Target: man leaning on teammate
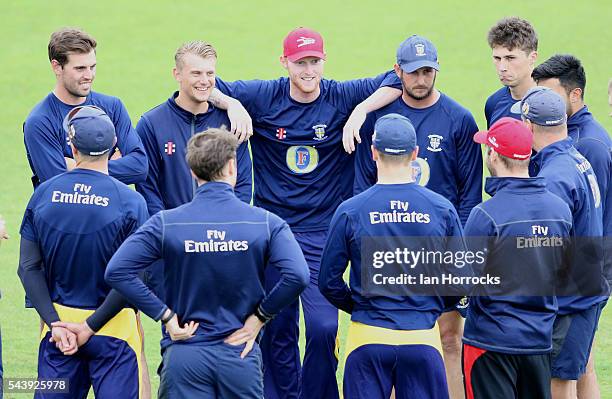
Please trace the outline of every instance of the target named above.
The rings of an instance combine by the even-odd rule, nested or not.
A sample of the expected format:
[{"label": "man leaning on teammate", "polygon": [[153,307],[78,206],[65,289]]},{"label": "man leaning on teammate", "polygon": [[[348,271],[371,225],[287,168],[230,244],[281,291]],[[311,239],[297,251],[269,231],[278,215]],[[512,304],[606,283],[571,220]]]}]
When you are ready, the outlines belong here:
[{"label": "man leaning on teammate", "polygon": [[558,296],[559,313],[555,321],[553,333],[552,375],[552,390],[553,398],[567,398],[575,396],[576,382],[585,372],[594,336],[602,309],[607,299],[608,285],[603,275],[603,257],[591,243],[596,243],[601,238],[603,230],[601,196],[594,171],[587,159],[574,148],[572,139],[568,137],[567,124],[566,105],[560,95],[545,87],[535,87],[529,91],[520,103],[521,116],[533,133],[533,148],[537,153],[532,160],[538,171],[538,176],[545,177],[548,189],[563,199],[572,211],[573,232],[580,256],[579,263],[581,278],[587,278],[591,283],[600,286],[599,292],[605,295],[599,296]]},{"label": "man leaning on teammate", "polygon": [[[290,226],[310,267],[311,282],[301,296],[306,333],[306,341],[303,367],[300,366],[299,342],[299,302],[295,301],[267,326],[262,345],[266,398],[335,398],[339,397],[336,379],[337,358],[336,347],[338,312],[321,294],[317,285],[320,258],[333,212],[340,203],[351,196],[354,175],[353,158],[342,150],[342,129],[352,111],[357,107],[367,112],[381,106],[380,97],[371,102],[365,100],[376,91],[390,72],[371,78],[339,82],[322,78],[326,57],[322,36],[317,31],[299,27],[285,36],[280,63],[289,76],[273,80],[254,80],[227,82],[217,79],[217,88],[222,92],[240,101],[252,118],[254,134],[250,141],[252,151],[254,175],[254,204],[281,216]],[[399,90],[392,88],[382,88],[384,106],[399,95]],[[275,285],[278,277],[273,269],[269,269],[267,279],[268,289]],[[213,93],[218,101],[221,93]]]},{"label": "man leaning on teammate", "polygon": [[33,174],[32,181],[35,188],[41,183],[57,175],[75,167],[69,139],[62,126],[65,115],[76,106],[93,105],[103,109],[114,124],[118,142],[107,155],[110,159],[109,166],[109,174],[127,185],[145,180],[147,172],[147,160],[141,143],[132,126],[130,118],[124,105],[118,98],[92,91],[91,88],[96,75],[96,41],[81,29],[65,28],[53,33],[48,44],[48,54],[52,70],[56,77],[54,90],[33,108],[23,125],[24,139],[28,161]]},{"label": "man leaning on teammate", "polygon": [[[226,111],[218,109],[208,102],[208,98],[215,85],[217,53],[210,44],[200,41],[193,41],[184,44],[176,51],[173,74],[180,87],[167,101],[155,107],[143,115],[136,126],[136,130],[142,141],[149,161],[149,171],[146,181],[135,186],[147,201],[149,212],[152,216],[161,210],[171,209],[191,201],[198,187],[184,158],[188,140],[198,132],[223,126],[230,127],[230,122]],[[245,140],[237,149],[238,177],[235,189],[237,197],[247,203],[251,201],[252,190],[251,161],[247,144]]]},{"label": "man leaning on teammate", "polygon": [[503,87],[487,98],[484,111],[488,129],[496,121],[503,117],[521,118],[515,114],[509,110],[516,102],[520,101],[528,90],[536,85],[531,76],[537,58],[538,38],[533,26],[527,21],[518,17],[509,17],[498,21],[488,32],[488,43],[492,50],[493,61],[499,79]]},{"label": "man leaning on teammate", "polygon": [[[410,163],[416,159],[419,150],[415,129],[407,118],[398,114],[386,114],[375,123],[372,152],[377,168],[377,184],[341,204],[335,213],[331,223],[329,235],[323,254],[319,282],[320,290],[333,305],[352,315],[347,341],[343,389],[345,398],[388,399],[393,387],[397,398],[448,398],[449,396],[436,321],[446,309],[452,307],[459,301],[459,297],[385,295],[369,292],[364,283],[370,264],[362,264],[362,256],[367,240],[382,237],[391,241],[396,237],[438,237],[438,245],[448,237],[462,237],[461,223],[453,204],[440,195],[416,183]],[[401,204],[397,221],[387,221],[383,218],[375,219],[372,215],[395,215],[397,204]],[[350,288],[342,279],[349,261],[351,265]],[[399,215],[413,215],[415,219],[407,218],[399,219]]]},{"label": "man leaning on teammate", "polygon": [[[237,180],[236,139],[227,130],[210,129],[193,137],[187,145],[187,161],[199,185],[192,201],[177,208],[158,212],[122,246],[112,259],[106,273],[106,281],[152,318],[163,322],[169,334],[162,341],[164,350],[161,374],[160,398],[246,398],[261,399],[263,395],[261,353],[256,340],[263,325],[277,314],[282,308],[295,300],[308,283],[309,273],[305,260],[288,225],[276,215],[244,203],[235,196],[233,188]],[[166,295],[165,303],[148,290],[137,276],[138,272],[160,259],[164,261],[164,288]],[[277,284],[266,294],[263,271],[267,268],[275,268],[281,276]],[[181,342],[174,342],[178,338],[187,339]]]},{"label": "man leaning on teammate", "polygon": [[[520,121],[504,116],[493,124],[489,131],[480,132],[474,136],[474,141],[486,145],[487,156],[486,163],[491,175],[486,181],[485,190],[492,198],[474,207],[465,226],[466,239],[475,245],[487,239],[486,259],[480,275],[512,270],[508,280],[502,280],[502,288],[494,296],[485,288],[471,296],[464,331],[463,364],[466,398],[526,398],[542,399],[550,397],[552,335],[557,306],[555,292],[557,272],[564,266],[565,247],[561,245],[553,248],[517,248],[517,237],[528,239],[532,237],[545,238],[569,237],[572,226],[572,216],[568,206],[557,196],[547,190],[544,177],[529,177],[529,165],[533,139],[531,131]],[[528,275],[531,283],[519,280]],[[512,289],[518,282],[521,289]]]},{"label": "man leaning on teammate", "polygon": [[[44,323],[39,350],[38,379],[68,379],[69,389],[66,399],[86,397],[91,385],[97,398],[140,398],[143,386],[140,380],[141,362],[141,339],[134,310],[127,307],[127,303],[104,282],[104,273],[108,262],[118,246],[148,218],[145,200],[129,187],[108,175],[108,153],[116,144],[115,128],[111,120],[100,108],[88,106],[74,108],[66,117],[66,126],[76,164],[73,170],[50,179],[36,189],[27,207],[22,224],[19,274],[26,292]],[[34,397],[46,397],[45,393],[37,393]],[[70,331],[69,327],[79,331],[76,335]]]}]

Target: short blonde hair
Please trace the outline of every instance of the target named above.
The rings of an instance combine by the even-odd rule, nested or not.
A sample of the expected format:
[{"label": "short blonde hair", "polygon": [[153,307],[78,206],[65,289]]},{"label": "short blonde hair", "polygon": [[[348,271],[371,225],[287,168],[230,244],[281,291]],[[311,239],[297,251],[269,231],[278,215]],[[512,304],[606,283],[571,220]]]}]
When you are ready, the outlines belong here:
[{"label": "short blonde hair", "polygon": [[180,47],[177,50],[175,54],[175,63],[176,67],[180,69],[182,66],[182,61],[183,57],[187,54],[192,54],[197,55],[203,58],[214,57],[216,60],[217,56],[216,51],[213,46],[206,42],[202,41],[192,41],[185,43]]}]

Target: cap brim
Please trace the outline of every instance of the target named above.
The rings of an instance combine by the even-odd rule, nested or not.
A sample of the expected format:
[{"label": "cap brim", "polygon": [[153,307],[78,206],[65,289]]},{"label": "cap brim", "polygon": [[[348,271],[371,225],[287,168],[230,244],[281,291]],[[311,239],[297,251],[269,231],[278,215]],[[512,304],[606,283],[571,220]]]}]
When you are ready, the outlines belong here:
[{"label": "cap brim", "polygon": [[439,64],[436,62],[427,60],[423,60],[421,61],[416,61],[416,62],[400,64],[400,66],[403,71],[407,73],[411,73],[421,68],[425,67],[429,67],[433,68],[438,71],[439,71]]},{"label": "cap brim", "polygon": [[514,114],[522,114],[521,109],[521,101],[517,101],[519,102],[514,103],[510,109],[510,112]]},{"label": "cap brim", "polygon": [[319,58],[325,60],[325,54],[319,51],[315,50],[306,50],[287,56],[288,61],[295,62],[301,59],[308,57],[314,57]]},{"label": "cap brim", "polygon": [[478,132],[474,134],[473,138],[474,142],[481,144],[485,144],[487,143],[488,131],[486,130],[482,131],[478,131]]}]

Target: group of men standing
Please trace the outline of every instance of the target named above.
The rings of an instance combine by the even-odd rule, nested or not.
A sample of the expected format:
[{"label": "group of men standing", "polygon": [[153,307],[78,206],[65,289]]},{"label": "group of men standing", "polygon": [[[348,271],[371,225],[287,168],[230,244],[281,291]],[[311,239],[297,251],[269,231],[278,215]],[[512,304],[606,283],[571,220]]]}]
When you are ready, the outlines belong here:
[{"label": "group of men standing", "polygon": [[[23,219],[19,273],[29,300],[44,321],[39,352],[39,378],[70,378],[71,392],[64,397],[85,397],[91,385],[97,397],[147,397],[141,330],[135,307],[163,325],[160,398],[340,398],[336,381],[338,309],[352,314],[345,359],[344,398],[402,398],[487,397],[503,391],[506,397],[549,397],[552,371],[554,397],[571,397],[571,382],[583,376],[604,297],[526,300],[511,297],[503,307],[495,297],[479,297],[468,307],[465,335],[460,314],[466,315],[466,301],[458,297],[369,298],[360,287],[362,238],[372,236],[521,236],[536,223],[547,226],[548,235],[601,237],[611,225],[606,216],[612,167],[610,139],[582,103],[586,80],[580,62],[571,56],[555,56],[534,70],[538,40],[529,22],[508,17],[491,28],[489,42],[503,88],[488,99],[485,110],[490,130],[480,133],[470,112],[434,86],[439,67],[436,47],[424,37],[411,36],[398,47],[395,68],[370,78],[340,82],[322,78],[326,55],[320,33],[302,27],[287,34],[280,61],[289,76],[275,80],[223,81],[216,76],[216,53],[212,45],[195,40],[177,49],[173,74],[180,88],[168,100],[144,114],[134,130],[121,100],[91,91],[96,65],[96,41],[83,31],[65,28],[51,35],[48,56],[57,79],[55,90],[36,106],[24,123],[25,144],[35,189]],[[424,217],[418,221],[372,224],[369,212],[387,212],[397,200]],[[487,145],[487,166],[493,177],[486,184],[493,199],[482,203],[482,155],[479,143]],[[303,364],[298,350],[300,302],[304,313],[306,344]],[[350,285],[341,277],[351,261]],[[503,327],[518,331],[495,335]],[[136,184],[137,194],[124,184]]]}]

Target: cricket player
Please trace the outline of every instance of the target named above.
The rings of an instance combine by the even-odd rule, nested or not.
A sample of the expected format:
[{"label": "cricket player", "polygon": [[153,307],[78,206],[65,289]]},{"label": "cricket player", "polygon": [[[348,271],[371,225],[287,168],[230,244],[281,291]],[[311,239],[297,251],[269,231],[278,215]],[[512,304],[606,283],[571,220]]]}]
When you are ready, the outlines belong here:
[{"label": "cricket player", "polygon": [[[149,164],[147,180],[135,186],[147,202],[149,213],[153,215],[161,210],[171,209],[191,201],[197,187],[184,157],[188,140],[194,135],[209,128],[225,126],[229,128],[231,124],[226,111],[218,109],[208,102],[209,95],[215,85],[217,52],[210,44],[200,41],[194,41],[183,44],[176,52],[173,74],[180,88],[165,102],[145,113],[136,126],[136,130],[144,146]],[[246,140],[237,149],[238,179],[235,190],[238,198],[250,204],[252,193],[252,185],[251,160]]]},{"label": "cricket player", "polygon": [[[572,215],[574,237],[593,240],[603,235],[601,195],[595,174],[588,160],[574,148],[572,139],[568,137],[567,124],[566,105],[560,95],[550,89],[538,86],[530,90],[521,102],[522,118],[534,134],[533,148],[537,153],[532,160],[539,171],[538,176],[545,177],[548,189],[563,199],[569,205]],[[601,311],[608,296],[559,296],[559,314],[555,321],[553,335],[552,374],[552,394],[554,398],[562,398],[571,397],[576,389],[576,381],[584,374]],[[604,295],[610,290],[603,274],[603,260],[594,252],[595,260],[590,260],[588,256],[584,256],[579,260],[584,274],[601,284],[601,290]]]},{"label": "cricket player", "polygon": [[[5,223],[5,222],[1,215],[0,216],[0,245],[3,240],[8,240],[9,236],[6,230]],[[3,385],[3,376],[2,355],[2,349],[1,330],[0,332],[0,387],[4,386]],[[0,399],[4,398],[3,397],[2,389],[0,389]],[[1,291],[0,293],[0,299],[1,297]]]},{"label": "cricket player", "polygon": [[[342,150],[342,128],[354,108],[358,107],[367,112],[389,103],[399,95],[397,88],[381,88],[387,95],[382,103],[365,101],[382,83],[387,73],[374,78],[340,82],[322,78],[326,56],[322,37],[318,32],[304,27],[292,31],[285,37],[280,61],[289,76],[273,80],[258,80],[225,82],[217,78],[217,88],[223,93],[240,101],[252,118],[254,135],[250,140],[254,172],[254,204],[279,215],[289,224],[303,252],[310,269],[311,282],[301,296],[306,332],[306,345],[303,367],[300,367],[299,342],[299,301],[292,304],[267,326],[262,344],[266,398],[339,398],[335,373],[337,366],[336,343],[338,311],[321,294],[317,285],[320,259],[331,218],[337,206],[351,196],[354,175],[353,158]],[[274,269],[269,269],[267,279],[268,289],[272,289],[278,278]],[[218,101],[222,94],[215,91],[212,96]]]},{"label": "cricket player", "polygon": [[89,34],[77,29],[65,28],[54,32],[51,36],[48,47],[49,62],[56,77],[56,86],[29,114],[23,126],[24,138],[27,157],[33,174],[32,181],[35,188],[41,183],[74,167],[75,161],[70,150],[70,141],[62,126],[65,115],[76,106],[94,105],[104,110],[114,123],[118,142],[109,154],[109,174],[127,185],[144,181],[147,175],[147,159],[141,143],[132,126],[130,118],[124,105],[118,98],[91,91],[96,72],[96,42]]},{"label": "cricket player", "polygon": [[[551,88],[565,100],[566,107],[568,130],[568,135],[573,139],[575,148],[589,161],[597,178],[603,210],[603,231],[606,254],[612,251],[612,191],[612,141],[606,130],[593,117],[584,102],[584,93],[586,85],[586,74],[579,59],[571,55],[555,55],[536,67],[532,73],[532,77],[538,85]],[[593,351],[591,351],[586,372],[578,381],[577,388],[580,397],[599,398],[600,394],[595,369]],[[612,282],[612,256],[608,254],[605,258],[604,272],[608,281]]]},{"label": "cricket player", "polygon": [[[233,188],[237,181],[236,138],[224,129],[210,129],[191,138],[187,146],[187,161],[198,182],[198,189],[192,201],[177,208],[158,212],[136,233],[127,240],[112,259],[106,272],[106,281],[140,309],[155,320],[162,320],[169,332],[161,342],[164,349],[159,398],[263,398],[263,382],[260,350],[256,340],[262,326],[298,297],[309,281],[308,266],[287,224],[274,214],[244,203],[235,196]],[[159,259],[164,260],[166,302],[161,302],[137,277],[138,272]],[[265,268],[275,268],[282,277],[274,288],[266,293],[264,280]],[[173,335],[189,339],[176,343]]]},{"label": "cricket player", "polygon": [[[108,153],[117,144],[113,121],[98,107],[85,106],[74,108],[66,117],[66,125],[77,167],[41,184],[35,191],[27,207],[22,224],[19,274],[26,292],[44,323],[39,350],[38,377],[48,379],[66,378],[69,382],[69,393],[52,397],[85,398],[92,384],[96,398],[139,398],[142,385],[140,381],[141,339],[134,310],[123,306],[104,281],[104,272],[108,262],[118,246],[148,218],[146,204],[142,196],[108,175]],[[85,324],[89,331],[87,345],[83,346],[82,336],[73,333],[59,321]],[[35,397],[47,397],[46,393],[37,393]]]},{"label": "cricket player", "polygon": [[[547,190],[544,177],[529,177],[529,166],[533,137],[531,132],[521,121],[503,116],[486,131],[479,132],[473,137],[476,142],[486,145],[487,156],[486,163],[491,175],[486,182],[485,191],[493,197],[474,208],[464,228],[469,241],[491,236],[482,273],[494,272],[502,269],[511,270],[510,280],[502,282],[503,288],[498,291],[505,296],[486,296],[487,291],[471,296],[464,331],[463,365],[466,398],[528,398],[541,399],[550,398],[552,336],[557,307],[555,292],[557,273],[563,268],[568,244],[562,241],[555,247],[520,246],[517,240],[552,239],[569,236],[572,228],[572,213],[561,198]],[[515,284],[522,287],[535,284],[538,288],[526,288],[522,291],[512,291]],[[521,279],[529,274],[530,284]],[[542,292],[549,295],[536,296]]]},{"label": "cricket player", "polygon": [[503,117],[520,118],[509,110],[515,103],[520,101],[528,90],[536,85],[531,76],[537,57],[538,37],[532,25],[527,21],[518,17],[509,17],[500,20],[489,30],[487,39],[492,51],[493,60],[499,80],[504,86],[487,98],[484,111],[488,129],[496,121]]},{"label": "cricket player", "polygon": [[[365,240],[371,237],[421,236],[434,237],[462,236],[461,222],[453,205],[442,196],[416,183],[410,163],[416,159],[419,150],[416,130],[405,116],[391,113],[384,116],[375,123],[372,152],[377,165],[377,184],[343,203],[338,208],[331,223],[329,235],[322,257],[319,279],[320,290],[333,305],[352,315],[348,334],[343,389],[345,398],[388,399],[393,387],[397,398],[448,398],[449,396],[436,321],[445,309],[458,303],[459,297],[421,296],[394,296],[369,293],[363,283],[366,269],[372,265],[362,263]],[[349,289],[342,277],[350,260],[351,265]]]},{"label": "cricket player", "polygon": [[[586,75],[580,60],[571,55],[555,55],[536,67],[532,73],[533,78],[539,86],[550,88],[562,97],[566,105],[568,135],[572,138],[574,147],[589,161],[597,178],[600,193],[602,197],[603,217],[604,223],[603,228],[604,236],[612,236],[612,161],[611,156],[612,140],[603,126],[597,122],[584,103],[584,95],[586,84]],[[519,113],[518,105],[515,110]]]},{"label": "cricket player", "polygon": [[[471,138],[479,130],[470,112],[434,86],[439,68],[437,50],[433,43],[421,36],[413,35],[400,44],[397,50],[394,69],[402,85],[402,96],[387,106],[369,114],[361,130],[361,143],[356,149],[354,194],[360,193],[376,183],[376,165],[372,158],[371,146],[375,120],[389,113],[398,113],[410,119],[416,130],[420,153],[412,165],[416,172],[415,178],[417,183],[449,199],[454,206],[462,222],[466,221],[472,208],[482,201],[482,155],[479,147]],[[462,395],[463,387],[461,369],[461,346],[462,322],[458,313],[450,312],[444,314],[440,320],[440,328],[451,396],[456,397]],[[458,310],[465,312],[466,304],[462,302]]]}]

